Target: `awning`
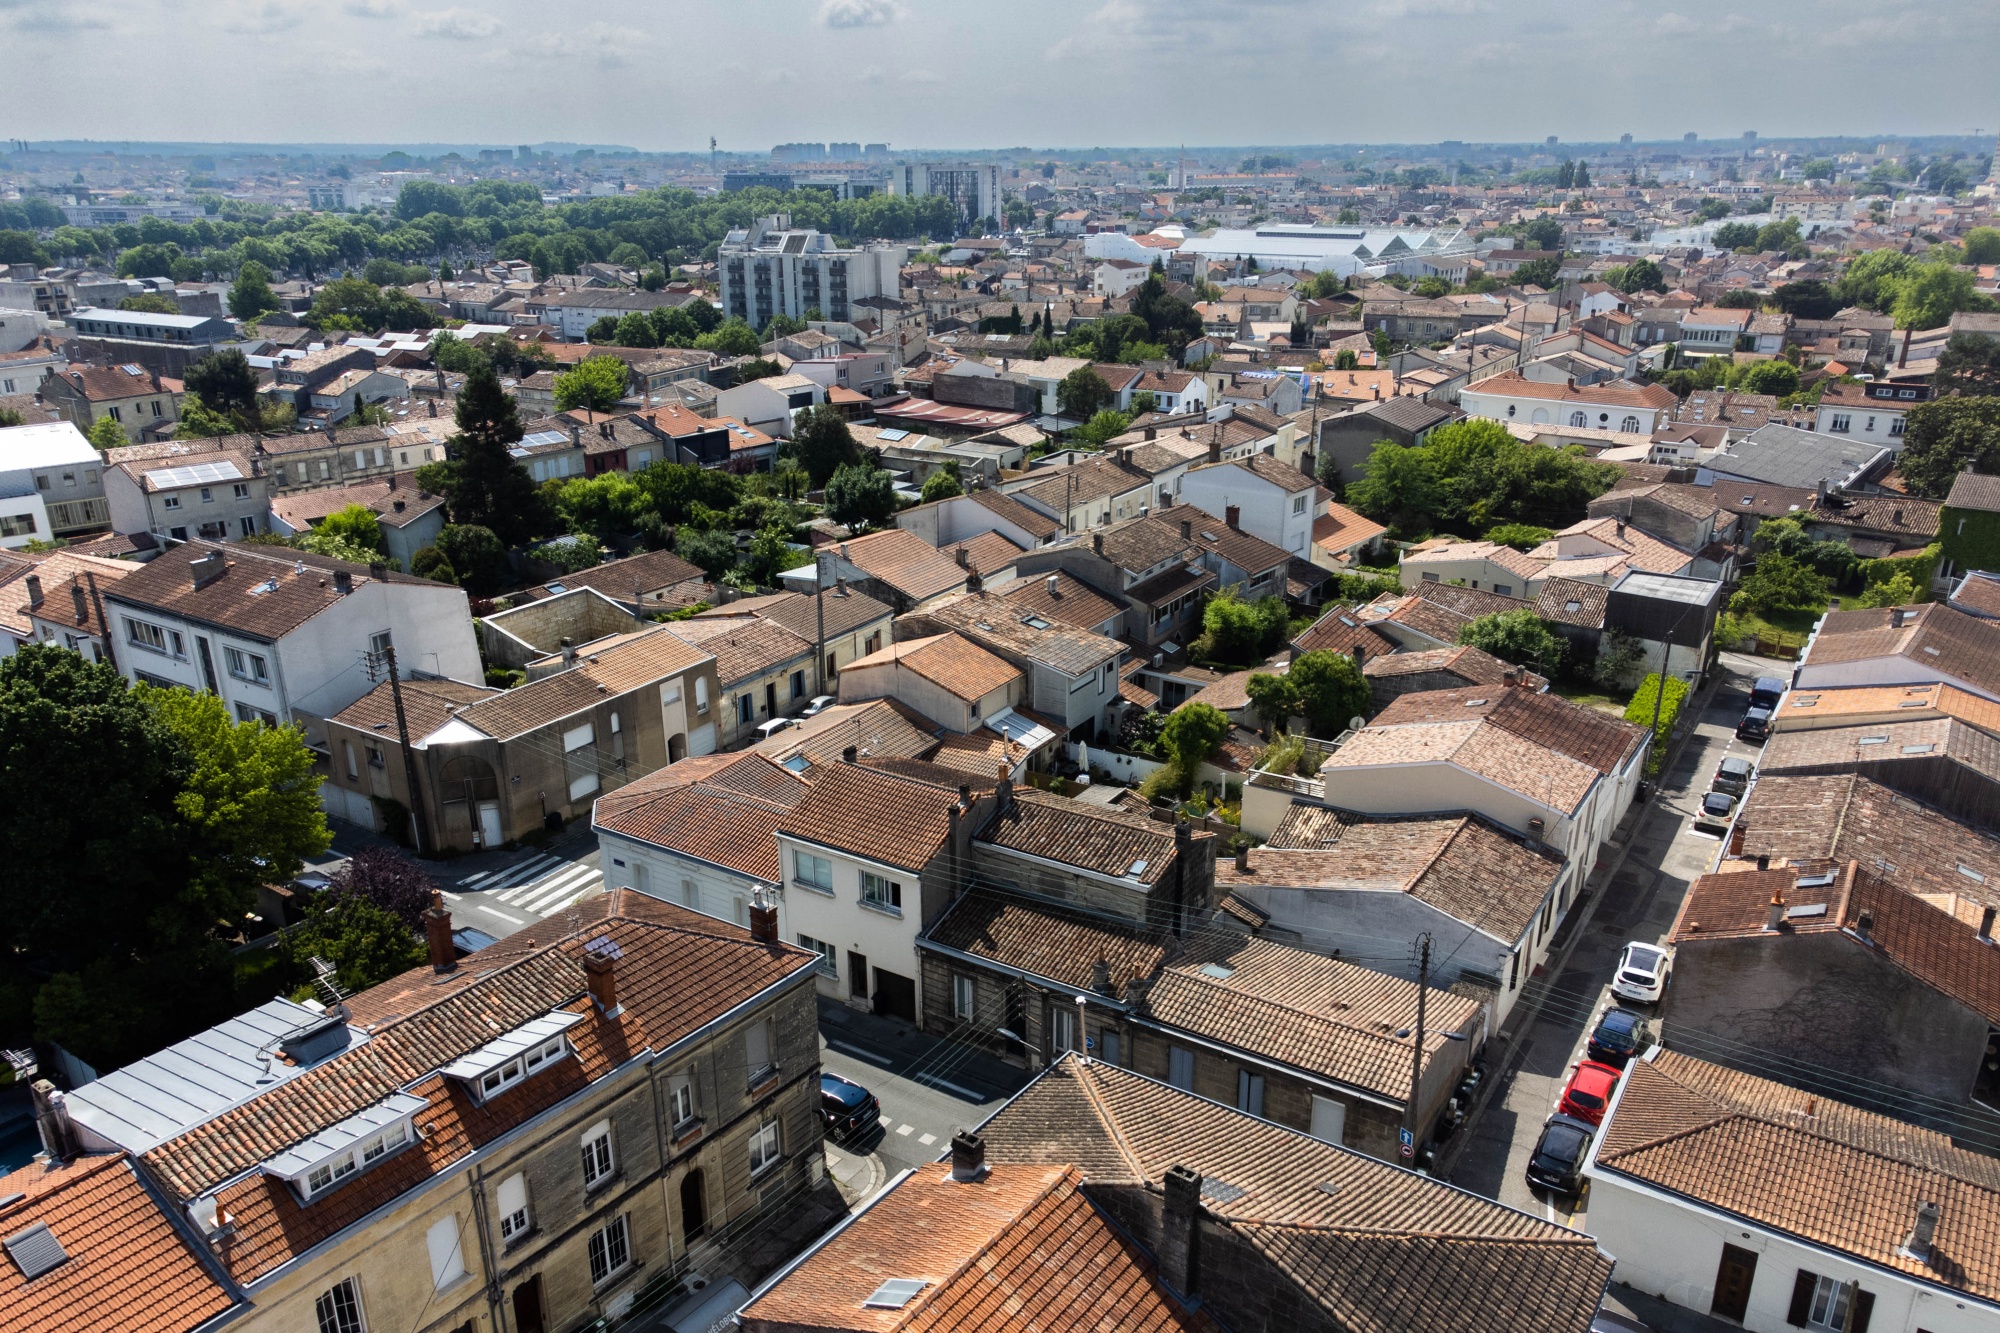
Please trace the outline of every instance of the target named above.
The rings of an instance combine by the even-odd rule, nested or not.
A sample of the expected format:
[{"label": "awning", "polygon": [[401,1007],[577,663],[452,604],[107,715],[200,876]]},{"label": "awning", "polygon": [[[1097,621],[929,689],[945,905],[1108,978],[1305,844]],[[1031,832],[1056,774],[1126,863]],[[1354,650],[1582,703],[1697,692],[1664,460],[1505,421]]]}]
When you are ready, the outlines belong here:
[{"label": "awning", "polygon": [[987,716],[984,726],[1008,741],[1021,745],[1031,753],[1056,739],[1056,733],[1048,728],[1031,721],[1009,708]]}]

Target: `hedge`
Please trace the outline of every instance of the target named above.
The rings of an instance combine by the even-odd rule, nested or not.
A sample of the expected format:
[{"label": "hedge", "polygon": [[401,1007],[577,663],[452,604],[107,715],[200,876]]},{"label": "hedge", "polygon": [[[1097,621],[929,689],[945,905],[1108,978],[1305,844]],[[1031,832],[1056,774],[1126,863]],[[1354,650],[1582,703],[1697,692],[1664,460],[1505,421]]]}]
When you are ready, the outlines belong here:
[{"label": "hedge", "polygon": [[[1663,763],[1668,738],[1673,734],[1676,721],[1689,690],[1687,682],[1676,677],[1668,679],[1665,698],[1659,705],[1659,722],[1645,769],[1648,776],[1657,776]],[[1649,673],[1639,686],[1625,712],[1625,720],[1647,727],[1653,726],[1653,713],[1659,694],[1661,676],[1657,673]]]}]

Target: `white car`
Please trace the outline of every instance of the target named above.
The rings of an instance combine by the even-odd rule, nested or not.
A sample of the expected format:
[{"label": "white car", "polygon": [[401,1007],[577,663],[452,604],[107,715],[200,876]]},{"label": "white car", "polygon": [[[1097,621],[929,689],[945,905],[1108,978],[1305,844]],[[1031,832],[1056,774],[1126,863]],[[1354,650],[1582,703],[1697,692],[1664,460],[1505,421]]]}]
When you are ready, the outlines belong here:
[{"label": "white car", "polygon": [[809,703],[802,713],[802,717],[814,717],[818,715],[837,701],[835,696],[816,696]]},{"label": "white car", "polygon": [[794,719],[787,717],[778,717],[758,725],[756,729],[760,740],[767,740],[779,732],[795,725]]},{"label": "white car", "polygon": [[1620,998],[1641,1003],[1656,1003],[1661,999],[1669,980],[1672,963],[1672,952],[1661,946],[1639,942],[1629,942],[1622,952],[1611,985],[1612,993]]}]

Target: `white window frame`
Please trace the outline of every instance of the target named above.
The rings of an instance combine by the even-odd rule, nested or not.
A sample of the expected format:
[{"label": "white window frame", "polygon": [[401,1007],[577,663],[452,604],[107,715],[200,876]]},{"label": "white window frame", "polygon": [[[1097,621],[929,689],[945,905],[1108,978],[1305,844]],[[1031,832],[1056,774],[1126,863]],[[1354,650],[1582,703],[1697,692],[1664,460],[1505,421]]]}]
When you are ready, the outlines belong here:
[{"label": "white window frame", "polygon": [[319,1333],[367,1333],[367,1322],[362,1303],[358,1279],[349,1276],[337,1282],[317,1297],[315,1304],[315,1314]]},{"label": "white window frame", "polygon": [[774,1118],[757,1126],[750,1135],[747,1146],[750,1173],[753,1179],[778,1163],[782,1157],[782,1148],[778,1120]]},{"label": "white window frame", "polygon": [[814,891],[830,895],[835,893],[831,859],[795,848],[793,852],[794,870],[794,883]]},{"label": "white window frame", "polygon": [[564,731],[562,737],[563,750],[567,754],[595,743],[594,723],[587,720],[582,724]]},{"label": "white window frame", "polygon": [[617,1278],[632,1266],[632,1259],[628,1219],[625,1214],[618,1214],[589,1236],[587,1248],[593,1287],[601,1287]]},{"label": "white window frame", "polygon": [[267,659],[260,655],[246,652],[235,647],[224,645],[224,656],[229,674],[236,679],[268,686],[269,676]]},{"label": "white window frame", "polygon": [[1806,1314],[1806,1327],[1826,1330],[1830,1333],[1838,1333],[1845,1328],[1850,1317],[1856,1284],[1824,1275],[1816,1275],[1816,1285],[1813,1297]]},{"label": "white window frame", "polygon": [[499,1066],[480,1075],[476,1085],[479,1098],[482,1103],[545,1067],[552,1061],[561,1057],[567,1049],[566,1039],[559,1036],[546,1041]]},{"label": "white window frame", "polygon": [[877,910],[900,916],[903,910],[901,902],[901,883],[869,871],[864,871],[862,875],[861,900],[864,904]]},{"label": "white window frame", "polygon": [[609,1181],[617,1174],[616,1152],[612,1139],[611,1122],[607,1119],[592,1126],[580,1137],[580,1149],[586,1190],[594,1189]]},{"label": "white window frame", "polygon": [[801,932],[798,937],[799,945],[820,955],[818,970],[827,975],[837,977],[838,971],[836,946],[830,942],[817,939]]},{"label": "white window frame", "polygon": [[503,1244],[510,1244],[526,1235],[533,1227],[525,1174],[517,1173],[502,1182],[496,1195],[496,1211],[500,1217],[499,1227]]},{"label": "white window frame", "polygon": [[669,1076],[669,1096],[670,1126],[677,1128],[695,1120],[697,1116],[692,1074],[685,1073]]},{"label": "white window frame", "polygon": [[186,656],[184,640],[178,631],[170,630],[151,623],[126,617],[127,641],[134,646],[165,656],[183,660]]},{"label": "white window frame", "polygon": [[757,1086],[778,1071],[775,1056],[775,1036],[770,1019],[762,1019],[747,1025],[744,1035],[745,1067],[749,1086]]},{"label": "white window frame", "polygon": [[958,973],[953,975],[953,1015],[956,1020],[969,1021],[975,1017],[977,1006],[977,980],[969,974]]}]

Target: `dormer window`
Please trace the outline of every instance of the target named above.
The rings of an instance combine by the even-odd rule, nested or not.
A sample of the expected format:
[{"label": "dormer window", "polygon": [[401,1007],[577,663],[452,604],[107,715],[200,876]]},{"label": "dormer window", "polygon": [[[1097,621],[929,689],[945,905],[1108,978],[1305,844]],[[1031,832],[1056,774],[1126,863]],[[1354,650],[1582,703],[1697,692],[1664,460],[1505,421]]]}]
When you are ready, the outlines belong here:
[{"label": "dormer window", "polygon": [[581,1014],[560,1010],[533,1021],[489,1043],[445,1067],[442,1072],[469,1085],[481,1103],[560,1060],[568,1049],[562,1033],[582,1020]]},{"label": "dormer window", "polygon": [[304,1200],[310,1200],[381,1161],[415,1140],[414,1115],[430,1106],[427,1099],[409,1094],[399,1094],[322,1130],[263,1164],[267,1173],[288,1178]]}]

